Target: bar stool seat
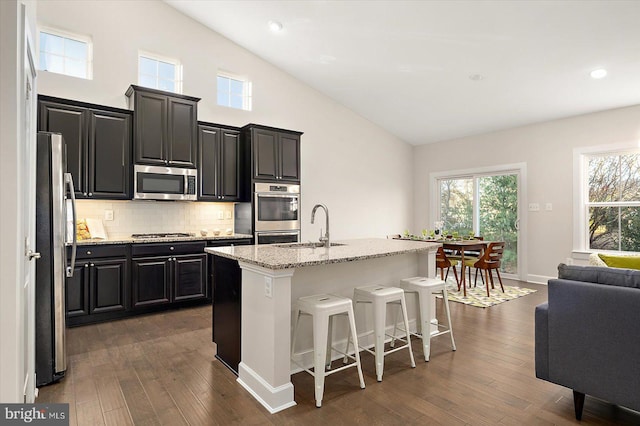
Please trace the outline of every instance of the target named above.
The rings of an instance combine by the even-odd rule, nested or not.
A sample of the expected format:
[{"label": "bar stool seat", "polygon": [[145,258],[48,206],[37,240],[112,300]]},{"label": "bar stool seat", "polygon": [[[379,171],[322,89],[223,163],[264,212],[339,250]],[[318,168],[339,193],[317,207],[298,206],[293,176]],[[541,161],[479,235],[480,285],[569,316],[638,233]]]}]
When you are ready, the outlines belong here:
[{"label": "bar stool seat", "polygon": [[[371,304],[373,310],[374,328],[372,332],[367,333],[360,335],[360,337],[374,333],[374,352],[366,348],[362,348],[375,356],[375,362],[377,381],[382,381],[384,365],[384,356],[397,351],[405,349],[409,351],[411,367],[415,369],[415,363],[411,346],[410,335],[408,331],[406,331],[404,338],[400,338],[395,335],[387,335],[386,330],[386,306],[388,303],[399,304],[401,309],[405,326],[405,331],[409,329],[408,322],[407,311],[403,289],[396,287],[391,287],[379,285],[374,285],[355,288],[353,300],[355,304],[362,303]],[[386,351],[384,349],[384,344],[387,336],[391,337],[393,341],[398,340],[406,344],[399,347],[395,347]],[[349,340],[347,343],[347,351],[348,353]]]},{"label": "bar stool seat", "polygon": [[[452,350],[455,351],[456,347],[451,324],[451,319],[446,284],[443,280],[433,278],[417,277],[413,277],[400,280],[400,287],[407,293],[417,294],[419,307],[419,317],[420,317],[418,333],[410,333],[422,339],[425,361],[429,361],[430,355],[430,339],[443,334],[450,334]],[[435,316],[435,312],[431,312],[432,298],[439,294],[442,294],[447,324],[438,324],[438,332],[431,334],[431,319]]]},{"label": "bar stool seat", "polygon": [[[356,367],[359,375],[360,387],[364,389],[365,385],[360,361],[359,353],[356,349],[354,356],[347,355],[347,349],[343,352],[332,346],[332,339],[333,317],[337,315],[347,315],[350,331],[349,336],[355,343],[357,349],[357,337],[352,299],[326,294],[320,294],[298,298],[296,303],[294,315],[295,319],[291,349],[291,358],[293,362],[314,377],[316,407],[321,407],[324,389],[325,377],[329,375],[351,367]],[[295,344],[301,315],[310,315],[313,319],[313,342],[314,362],[313,371],[304,367],[297,362],[295,358],[303,353],[295,353]],[[354,362],[330,371],[332,350],[336,351],[345,356],[345,364],[347,359],[352,359]]]}]

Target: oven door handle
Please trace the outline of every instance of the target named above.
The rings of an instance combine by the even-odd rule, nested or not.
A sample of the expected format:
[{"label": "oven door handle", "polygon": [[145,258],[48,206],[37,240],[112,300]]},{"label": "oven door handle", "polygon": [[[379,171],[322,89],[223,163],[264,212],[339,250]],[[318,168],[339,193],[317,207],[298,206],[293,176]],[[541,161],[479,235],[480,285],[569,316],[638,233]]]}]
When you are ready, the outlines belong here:
[{"label": "oven door handle", "polygon": [[294,231],[296,232],[258,232],[256,233],[260,236],[295,236],[299,235],[299,231]]},{"label": "oven door handle", "polygon": [[271,193],[256,193],[256,197],[280,198],[299,198],[299,194],[291,194]]}]

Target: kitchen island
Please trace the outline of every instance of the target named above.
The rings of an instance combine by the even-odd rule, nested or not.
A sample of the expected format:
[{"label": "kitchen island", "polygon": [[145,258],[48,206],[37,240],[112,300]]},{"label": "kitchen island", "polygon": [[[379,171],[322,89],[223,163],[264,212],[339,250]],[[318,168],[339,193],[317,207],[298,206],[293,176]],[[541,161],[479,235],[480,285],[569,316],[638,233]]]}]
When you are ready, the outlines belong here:
[{"label": "kitchen island", "polygon": [[[292,321],[292,302],[302,296],[321,293],[329,293],[352,298],[353,289],[358,286],[378,284],[385,285],[397,285],[400,279],[419,275],[432,277],[436,275],[435,254],[440,244],[386,239],[359,239],[335,242],[331,247],[310,247],[298,244],[288,245],[262,245],[207,248],[208,253],[238,262],[241,269],[241,354],[238,369],[238,382],[250,392],[261,404],[274,413],[295,405],[291,374],[295,367],[290,363],[290,348]],[[308,333],[301,333],[296,349],[312,347],[311,327],[309,323]],[[346,324],[335,320],[334,341],[346,340]],[[359,334],[368,328],[360,317],[357,326]],[[365,347],[373,342],[365,339],[359,343]]]}]

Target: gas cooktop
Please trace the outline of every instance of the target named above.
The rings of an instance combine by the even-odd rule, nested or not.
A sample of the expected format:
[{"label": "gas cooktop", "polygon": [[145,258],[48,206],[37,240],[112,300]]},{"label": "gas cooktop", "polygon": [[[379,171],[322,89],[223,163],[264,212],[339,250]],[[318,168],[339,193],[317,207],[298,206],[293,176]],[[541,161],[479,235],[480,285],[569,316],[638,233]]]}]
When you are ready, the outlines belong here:
[{"label": "gas cooktop", "polygon": [[186,237],[192,237],[195,235],[191,233],[150,233],[146,234],[132,234],[131,237],[135,239],[144,239],[163,238]]}]

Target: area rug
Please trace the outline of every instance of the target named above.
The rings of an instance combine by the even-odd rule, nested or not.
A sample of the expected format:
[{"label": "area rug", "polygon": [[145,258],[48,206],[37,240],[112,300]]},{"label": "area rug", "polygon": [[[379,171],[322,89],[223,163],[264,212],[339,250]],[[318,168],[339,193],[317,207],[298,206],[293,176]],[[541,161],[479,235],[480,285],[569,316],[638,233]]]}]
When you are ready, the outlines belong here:
[{"label": "area rug", "polygon": [[452,301],[478,307],[484,308],[492,306],[511,300],[522,297],[538,291],[534,289],[511,286],[504,285],[505,292],[503,293],[500,288],[498,282],[495,283],[496,289],[490,289],[490,298],[486,294],[486,287],[480,284],[476,287],[467,288],[467,296],[465,297],[462,290],[458,291],[456,281],[450,276],[447,280],[447,292],[449,300]]}]

